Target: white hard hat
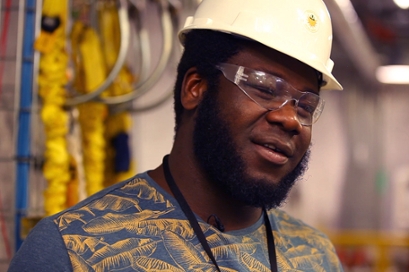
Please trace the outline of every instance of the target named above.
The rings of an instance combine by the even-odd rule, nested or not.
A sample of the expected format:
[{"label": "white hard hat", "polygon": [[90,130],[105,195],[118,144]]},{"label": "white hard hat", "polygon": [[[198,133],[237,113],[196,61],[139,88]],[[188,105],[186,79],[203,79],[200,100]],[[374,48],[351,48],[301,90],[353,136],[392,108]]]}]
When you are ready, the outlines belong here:
[{"label": "white hard hat", "polygon": [[183,45],[185,33],[195,29],[205,29],[219,31],[249,38],[292,57],[306,64],[322,73],[324,84],[320,89],[325,90],[343,90],[341,86],[331,73],[334,64],[330,57],[333,36],[330,16],[323,0],[203,0],[193,16],[187,18],[184,28],[179,33],[179,40]]}]

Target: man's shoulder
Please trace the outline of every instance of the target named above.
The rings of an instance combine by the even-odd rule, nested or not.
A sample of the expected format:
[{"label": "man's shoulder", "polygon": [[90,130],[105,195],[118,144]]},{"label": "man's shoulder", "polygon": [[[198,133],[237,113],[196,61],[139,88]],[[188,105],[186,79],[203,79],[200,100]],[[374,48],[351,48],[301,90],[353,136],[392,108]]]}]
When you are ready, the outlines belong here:
[{"label": "man's shoulder", "polygon": [[279,234],[283,236],[291,239],[302,240],[306,243],[311,243],[315,244],[320,243],[322,247],[332,247],[332,244],[329,240],[326,234],[316,228],[311,226],[303,221],[292,216],[285,211],[280,209],[273,209],[269,212],[271,217],[273,216],[276,229]]},{"label": "man's shoulder", "polygon": [[307,224],[300,220],[295,218],[284,211],[279,209],[274,209],[270,211],[270,218],[274,217],[275,230],[274,237],[276,238],[279,252],[286,256],[296,256],[304,259],[315,272],[318,267],[323,268],[319,271],[342,271],[342,269],[334,247],[332,243],[327,236],[321,231]]},{"label": "man's shoulder", "polygon": [[312,231],[318,231],[317,229],[309,225],[303,221],[295,217],[294,217],[285,211],[281,209],[273,209],[268,212],[274,217],[274,219],[278,226],[284,228],[288,227],[295,228],[302,228],[309,229]]},{"label": "man's shoulder", "polygon": [[113,220],[117,217],[123,218],[129,215],[146,211],[156,210],[161,203],[163,207],[172,206],[166,198],[160,188],[148,177],[147,173],[141,173],[130,179],[111,186],[89,197],[70,208],[51,217],[54,222],[60,231],[64,233],[68,232],[73,234],[77,228],[83,231],[85,226],[89,226],[95,224],[100,225],[104,220],[108,221]]}]

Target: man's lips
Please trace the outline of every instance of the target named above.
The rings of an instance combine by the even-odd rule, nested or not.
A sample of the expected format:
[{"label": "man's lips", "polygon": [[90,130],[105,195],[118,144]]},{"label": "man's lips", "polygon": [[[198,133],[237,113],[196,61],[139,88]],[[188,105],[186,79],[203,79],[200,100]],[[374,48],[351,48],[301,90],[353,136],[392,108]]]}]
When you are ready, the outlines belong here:
[{"label": "man's lips", "polygon": [[293,154],[293,151],[290,146],[280,142],[276,141],[277,142],[257,142],[255,143],[257,147],[257,151],[262,157],[275,164],[282,165],[288,162],[289,158],[291,158]]},{"label": "man's lips", "polygon": [[272,150],[272,151],[280,153],[287,157],[292,157],[294,153],[294,151],[290,144],[289,143],[285,143],[281,141],[277,140],[264,140],[266,141],[260,140],[262,141],[255,141],[256,144],[260,145]]},{"label": "man's lips", "polygon": [[269,149],[270,149],[275,152],[281,153],[286,156],[285,152],[282,151],[278,148],[277,148],[274,146],[270,144],[264,144],[263,146]]}]

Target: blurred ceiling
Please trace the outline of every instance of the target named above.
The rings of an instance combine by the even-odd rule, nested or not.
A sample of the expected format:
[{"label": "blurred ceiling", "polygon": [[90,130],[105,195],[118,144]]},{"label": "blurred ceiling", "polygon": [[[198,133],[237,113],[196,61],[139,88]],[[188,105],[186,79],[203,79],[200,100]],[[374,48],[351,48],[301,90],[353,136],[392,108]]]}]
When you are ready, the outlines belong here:
[{"label": "blurred ceiling", "polygon": [[353,6],[374,49],[379,53],[383,64],[409,64],[408,56],[409,44],[409,9],[402,9],[392,0],[350,0]]},{"label": "blurred ceiling", "polygon": [[391,0],[324,0],[330,12],[333,23],[334,35],[334,49],[332,54],[332,58],[336,63],[334,73],[343,73],[350,77],[351,74],[358,73],[361,79],[368,83],[378,84],[376,77],[376,71],[378,67],[383,65],[400,64],[409,65],[409,9],[404,9],[400,8]]}]

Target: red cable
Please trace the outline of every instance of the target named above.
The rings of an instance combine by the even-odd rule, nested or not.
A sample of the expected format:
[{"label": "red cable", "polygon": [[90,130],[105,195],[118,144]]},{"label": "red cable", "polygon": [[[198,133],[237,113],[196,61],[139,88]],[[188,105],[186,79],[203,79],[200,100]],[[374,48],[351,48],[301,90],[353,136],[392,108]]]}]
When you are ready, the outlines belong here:
[{"label": "red cable", "polygon": [[[0,57],[4,59],[7,51],[7,40],[10,18],[11,0],[6,1],[5,13],[1,35],[0,40]],[[6,224],[3,213],[3,207],[2,203],[1,194],[0,195],[0,223],[1,231],[3,238],[5,246],[7,258],[10,260],[12,255],[12,252],[8,236]],[[0,60],[0,99],[2,92],[2,83],[4,68],[4,61]]]},{"label": "red cable", "polygon": [[[9,26],[10,20],[10,16],[11,0],[7,0],[6,2],[5,13],[3,24],[0,41],[0,57],[3,58],[5,57],[7,50],[7,39]],[[1,98],[2,90],[2,83],[4,68],[4,61],[0,61],[0,96]]]}]

